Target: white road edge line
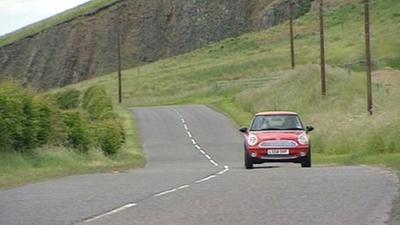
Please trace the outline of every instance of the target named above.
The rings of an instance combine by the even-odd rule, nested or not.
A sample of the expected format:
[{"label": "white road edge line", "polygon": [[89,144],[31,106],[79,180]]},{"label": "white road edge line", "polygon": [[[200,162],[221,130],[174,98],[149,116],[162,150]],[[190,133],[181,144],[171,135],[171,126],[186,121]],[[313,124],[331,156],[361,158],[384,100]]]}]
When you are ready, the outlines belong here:
[{"label": "white road edge line", "polygon": [[228,166],[224,166],[225,168],[225,169],[219,172],[218,171],[218,175],[221,175],[228,171],[229,171],[229,167]]},{"label": "white road edge line", "polygon": [[170,190],[169,190],[159,193],[153,196],[155,197],[159,197],[170,193],[175,192],[179,189],[175,188]]},{"label": "white road edge line", "polygon": [[179,190],[191,187],[188,185],[183,185],[177,188]]},{"label": "white road edge line", "polygon": [[199,180],[194,183],[201,183],[207,181],[216,177],[216,175],[212,175],[210,176],[209,176],[200,180]]},{"label": "white road edge line", "polygon": [[217,164],[214,160],[209,160],[214,166],[218,166],[218,162]]},{"label": "white road edge line", "polygon": [[136,203],[130,203],[118,208],[108,212],[94,217],[86,220],[85,219],[84,223],[89,223],[102,218],[106,216],[114,214],[127,209],[133,207],[137,205]]}]

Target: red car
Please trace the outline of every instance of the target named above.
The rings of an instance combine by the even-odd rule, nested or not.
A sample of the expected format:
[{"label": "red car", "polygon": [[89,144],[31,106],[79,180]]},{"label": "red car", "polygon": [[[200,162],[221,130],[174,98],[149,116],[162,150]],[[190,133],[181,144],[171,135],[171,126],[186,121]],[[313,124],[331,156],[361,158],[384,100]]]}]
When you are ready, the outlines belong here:
[{"label": "red car", "polygon": [[245,136],[245,142],[244,146],[245,150],[245,165],[246,169],[252,169],[254,164],[260,164],[268,162],[286,162],[301,163],[301,167],[311,167],[311,145],[309,139],[308,133],[315,129],[311,126],[304,127],[297,113],[291,112],[262,112],[257,114],[256,114],[252,121],[250,129],[246,128],[241,128],[240,130]]}]

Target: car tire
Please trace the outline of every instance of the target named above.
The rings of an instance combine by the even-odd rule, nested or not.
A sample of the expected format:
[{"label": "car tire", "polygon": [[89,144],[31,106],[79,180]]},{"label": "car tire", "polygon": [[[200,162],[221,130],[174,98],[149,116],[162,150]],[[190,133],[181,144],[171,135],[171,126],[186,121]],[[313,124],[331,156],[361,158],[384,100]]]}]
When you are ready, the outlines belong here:
[{"label": "car tire", "polygon": [[306,155],[308,156],[305,156],[301,163],[301,166],[304,168],[310,168],[312,167],[311,156],[311,149],[310,149],[308,154]]},{"label": "car tire", "polygon": [[245,158],[244,162],[246,170],[247,169],[253,169],[253,161],[249,154],[248,153],[246,149],[245,148],[244,154],[244,158]]}]

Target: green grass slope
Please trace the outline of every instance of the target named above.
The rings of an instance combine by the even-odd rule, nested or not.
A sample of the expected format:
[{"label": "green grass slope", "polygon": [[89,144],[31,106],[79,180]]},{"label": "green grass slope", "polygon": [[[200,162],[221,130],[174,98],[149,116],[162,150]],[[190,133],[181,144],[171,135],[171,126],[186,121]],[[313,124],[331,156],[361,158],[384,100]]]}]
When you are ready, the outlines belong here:
[{"label": "green grass slope", "polygon": [[29,25],[18,30],[0,37],[0,47],[5,45],[10,44],[21,39],[34,35],[42,31],[75,18],[89,13],[112,4],[119,0],[93,0],[81,5],[65,11],[56,15],[43,20],[33,24]]},{"label": "green grass slope", "polygon": [[[373,88],[375,104],[375,115],[371,117],[366,112],[366,79],[363,71],[364,47],[363,5],[357,0],[327,1],[326,18],[326,39],[329,86],[327,97],[320,97],[319,65],[319,55],[318,12],[314,10],[295,21],[297,69],[289,70],[289,54],[288,25],[284,24],[263,32],[247,34],[235,39],[228,39],[193,52],[123,72],[124,107],[201,103],[218,107],[227,113],[241,126],[247,125],[253,113],[262,110],[289,110],[299,112],[306,123],[314,125],[317,129],[312,135],[316,161],[327,163],[331,162],[344,164],[365,163],[380,164],[400,168],[400,144],[397,140],[400,128],[400,105],[398,101],[400,94],[400,47],[400,2],[396,0],[374,0],[371,7],[373,56],[374,60],[374,81]],[[216,81],[255,78],[274,78],[259,88],[249,88],[238,85],[215,90]],[[75,85],[80,90],[94,84],[103,84],[116,100],[117,86],[115,73]]]}]

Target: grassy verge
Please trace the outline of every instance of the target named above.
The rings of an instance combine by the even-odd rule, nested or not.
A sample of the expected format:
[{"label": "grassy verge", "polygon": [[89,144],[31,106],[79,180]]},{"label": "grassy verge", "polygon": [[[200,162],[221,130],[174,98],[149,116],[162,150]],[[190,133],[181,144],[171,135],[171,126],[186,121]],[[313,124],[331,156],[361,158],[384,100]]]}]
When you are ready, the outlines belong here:
[{"label": "grassy verge", "polygon": [[314,154],[314,160],[319,164],[330,165],[328,164],[339,165],[369,165],[387,168],[394,169],[400,171],[400,153],[388,154],[370,154],[360,155],[356,153],[355,154],[337,155]]},{"label": "grassy verge", "polygon": [[70,175],[93,173],[118,171],[133,168],[143,167],[145,163],[142,147],[140,143],[135,121],[127,109],[117,106],[116,111],[124,121],[124,128],[126,131],[126,141],[117,154],[111,157],[107,157],[98,149],[90,149],[87,154],[83,154],[77,151],[59,147],[50,146],[37,149],[29,153],[20,153],[2,152],[0,155],[0,189],[10,188],[29,183],[46,180],[53,178],[62,177]]},{"label": "grassy verge", "polygon": [[[400,172],[400,152],[392,153],[380,153],[363,149],[359,150],[352,151],[342,154],[328,154],[321,151],[317,145],[317,152],[313,154],[313,163],[320,165],[338,165],[342,166],[355,165],[365,165],[376,166],[384,168],[393,169]],[[241,127],[247,127],[249,122],[252,118],[252,114],[247,111],[243,110],[243,108],[226,98],[214,102],[210,102],[210,100],[202,100],[198,101],[209,105],[214,108],[216,108],[224,113],[228,116]]]}]

